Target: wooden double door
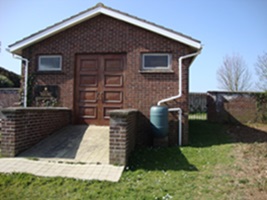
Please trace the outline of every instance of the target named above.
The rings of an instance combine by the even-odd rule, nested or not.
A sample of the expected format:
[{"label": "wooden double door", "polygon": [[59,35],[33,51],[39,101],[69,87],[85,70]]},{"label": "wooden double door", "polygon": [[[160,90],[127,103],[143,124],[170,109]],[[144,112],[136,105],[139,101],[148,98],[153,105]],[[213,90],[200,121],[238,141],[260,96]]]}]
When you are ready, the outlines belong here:
[{"label": "wooden double door", "polygon": [[76,58],[76,66],[75,89],[75,118],[77,124],[84,124],[107,125],[109,124],[109,111],[116,109],[121,109],[123,105],[124,85],[124,71],[126,62],[125,59],[125,55],[121,54],[95,55],[78,55]]}]

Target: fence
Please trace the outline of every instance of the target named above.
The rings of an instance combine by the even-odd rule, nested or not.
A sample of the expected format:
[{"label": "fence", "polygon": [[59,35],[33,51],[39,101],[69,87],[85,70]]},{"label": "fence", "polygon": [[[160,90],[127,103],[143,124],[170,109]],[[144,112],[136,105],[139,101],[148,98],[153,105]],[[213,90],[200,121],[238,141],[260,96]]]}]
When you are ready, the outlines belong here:
[{"label": "fence", "polygon": [[13,106],[20,101],[20,97],[19,90],[21,89],[17,88],[0,88],[0,108],[5,108]]},{"label": "fence", "polygon": [[189,96],[189,119],[192,120],[206,120],[207,118],[207,94],[205,93],[190,93]]}]

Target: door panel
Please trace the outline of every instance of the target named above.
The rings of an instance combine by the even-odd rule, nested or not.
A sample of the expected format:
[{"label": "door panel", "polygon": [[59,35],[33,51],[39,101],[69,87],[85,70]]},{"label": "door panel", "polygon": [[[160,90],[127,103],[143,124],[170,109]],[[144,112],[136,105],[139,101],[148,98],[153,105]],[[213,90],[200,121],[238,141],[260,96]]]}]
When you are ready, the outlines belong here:
[{"label": "door panel", "polygon": [[105,103],[122,103],[122,101],[123,93],[120,91],[105,91],[103,97],[104,104]]},{"label": "door panel", "polygon": [[98,83],[97,75],[91,75],[83,74],[81,75],[80,76],[80,86],[84,86],[83,87],[87,86],[91,87],[89,86],[93,86],[97,87]]},{"label": "door panel", "polygon": [[81,59],[80,70],[81,71],[94,71],[94,72],[98,70],[98,60],[96,59],[83,59],[82,61]]},{"label": "door panel", "polygon": [[96,103],[97,101],[97,95],[98,95],[97,91],[91,91],[81,90],[80,93],[80,101],[86,103]]},{"label": "door panel", "polygon": [[117,55],[85,55],[77,56],[76,68],[75,95],[75,113],[76,123],[80,124],[81,123],[101,125],[109,125],[109,117],[108,112],[115,109],[121,109],[123,101],[123,84],[125,61],[125,55],[115,54]]},{"label": "door panel", "polygon": [[104,86],[107,87],[122,87],[123,85],[123,75],[105,75],[104,80]]},{"label": "door panel", "polygon": [[90,106],[92,107],[86,106],[81,106],[80,109],[80,117],[84,119],[85,120],[87,118],[92,119],[96,119],[97,117],[97,112],[98,108],[95,106]]},{"label": "door panel", "polygon": [[104,71],[109,72],[122,72],[123,70],[123,60],[119,59],[121,58],[116,58],[114,57],[112,58],[110,57],[105,59],[104,67]]}]

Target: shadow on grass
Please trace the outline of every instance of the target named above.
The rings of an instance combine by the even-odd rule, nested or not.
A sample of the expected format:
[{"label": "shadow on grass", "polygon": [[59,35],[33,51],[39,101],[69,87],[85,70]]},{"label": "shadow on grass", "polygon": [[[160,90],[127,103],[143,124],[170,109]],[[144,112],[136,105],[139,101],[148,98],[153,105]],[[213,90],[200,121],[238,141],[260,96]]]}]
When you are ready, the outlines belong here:
[{"label": "shadow on grass", "polygon": [[189,120],[189,146],[196,147],[208,147],[213,145],[217,145],[231,143],[231,138],[226,133],[225,135],[226,130],[224,126],[221,124],[215,123],[211,123],[206,120]]},{"label": "shadow on grass", "polygon": [[209,122],[205,120],[189,120],[189,138],[190,146],[197,147],[208,147],[214,145],[226,144],[231,143],[253,143],[257,142],[258,143],[267,142],[267,132],[251,127],[245,125],[240,123],[236,124],[222,124]]},{"label": "shadow on grass", "polygon": [[198,171],[198,170],[194,165],[190,164],[178,147],[170,147],[168,148],[147,148],[136,150],[133,153],[130,158],[129,163],[130,170],[142,169],[147,170],[173,170]]},{"label": "shadow on grass", "polygon": [[[181,151],[179,147],[175,147],[163,148],[152,148],[136,149],[131,156],[129,162],[130,170],[142,169],[147,170],[172,170],[179,171],[177,170],[194,171],[198,171],[197,167],[191,164],[185,156]],[[217,144],[224,144],[230,142],[229,138],[224,133],[222,125],[209,123],[204,120],[190,120],[189,127],[190,135],[189,140],[190,138],[190,147],[204,147],[211,146]]]}]

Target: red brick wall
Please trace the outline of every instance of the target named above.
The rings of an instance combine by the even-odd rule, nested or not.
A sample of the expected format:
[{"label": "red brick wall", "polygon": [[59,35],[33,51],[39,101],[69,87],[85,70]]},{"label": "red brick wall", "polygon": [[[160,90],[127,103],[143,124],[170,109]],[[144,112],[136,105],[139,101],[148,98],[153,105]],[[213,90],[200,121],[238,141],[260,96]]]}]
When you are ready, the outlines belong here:
[{"label": "red brick wall", "polygon": [[65,108],[11,108],[2,110],[4,116],[2,120],[2,135],[1,137],[2,141],[1,146],[2,152],[2,156],[13,157],[17,154],[29,148],[55,131],[69,124],[70,122],[70,110]]},{"label": "red brick wall", "polygon": [[248,93],[244,92],[240,93],[228,92],[208,92],[207,98],[208,116],[208,120],[213,122],[234,123],[243,123],[258,122],[262,122],[262,116],[266,110],[260,111],[257,105],[257,101],[255,95],[257,93]]},{"label": "red brick wall", "polygon": [[110,137],[109,149],[110,147],[109,156],[109,163],[112,164],[120,165],[124,165],[126,166],[131,152],[134,150],[136,143],[136,128],[138,125],[138,110],[132,109],[128,109],[124,110],[116,110],[111,112],[110,115]]},{"label": "red brick wall", "polygon": [[0,88],[0,108],[4,108],[14,106],[14,104],[19,103],[20,99],[19,88]]},{"label": "red brick wall", "polygon": [[[104,15],[100,15],[92,19],[79,24],[60,33],[44,40],[27,48],[23,52],[23,56],[30,60],[29,69],[29,73],[36,73],[38,55],[43,54],[61,54],[63,57],[63,71],[59,73],[37,73],[36,78],[36,83],[40,85],[44,84],[55,85],[59,85],[60,89],[60,101],[61,105],[73,109],[74,103],[74,92],[75,55],[79,54],[110,53],[126,53],[127,57],[127,65],[125,71],[125,81],[124,79],[125,90],[123,108],[134,108],[140,110],[145,116],[149,117],[149,108],[154,105],[160,100],[178,94],[178,58],[183,55],[194,52],[193,50],[182,44],[154,33]],[[159,52],[172,54],[172,66],[174,73],[140,73],[141,61],[141,52]],[[189,62],[185,61],[183,71],[183,96],[175,106],[180,105],[185,113],[188,113],[188,66]]]}]

